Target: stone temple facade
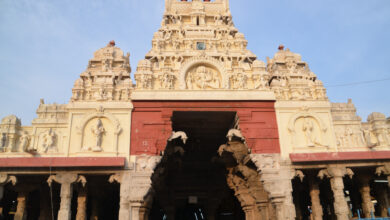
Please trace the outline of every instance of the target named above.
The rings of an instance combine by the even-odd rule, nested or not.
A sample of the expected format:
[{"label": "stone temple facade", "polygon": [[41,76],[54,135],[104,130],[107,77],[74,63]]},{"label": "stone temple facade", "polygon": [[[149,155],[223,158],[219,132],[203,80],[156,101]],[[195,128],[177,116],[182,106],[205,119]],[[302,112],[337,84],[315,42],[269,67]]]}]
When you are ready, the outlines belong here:
[{"label": "stone temple facade", "polygon": [[0,125],[0,206],[3,219],[75,220],[98,219],[142,220],[177,219],[240,220],[347,219],[372,216],[389,217],[390,145],[390,119],[380,113],[373,113],[363,123],[350,99],[347,103],[331,103],[321,82],[299,55],[281,46],[273,57],[264,62],[246,48],[247,42],[243,34],[236,29],[233,23],[228,0],[165,0],[166,7],[160,29],[154,34],[151,49],[139,63],[131,80],[129,56],[112,42],[95,52],[86,69],[76,81],[68,104],[46,104],[42,99],[31,126],[23,126],[14,114],[3,118]]}]

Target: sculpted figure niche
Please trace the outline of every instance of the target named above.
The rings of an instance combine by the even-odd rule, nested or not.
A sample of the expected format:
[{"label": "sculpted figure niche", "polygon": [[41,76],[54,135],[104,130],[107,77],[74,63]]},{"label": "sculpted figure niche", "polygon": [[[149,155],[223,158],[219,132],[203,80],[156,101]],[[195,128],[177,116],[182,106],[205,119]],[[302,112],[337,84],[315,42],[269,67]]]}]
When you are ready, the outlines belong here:
[{"label": "sculpted figure niche", "polygon": [[101,149],[102,143],[102,138],[105,132],[105,130],[103,126],[102,121],[99,119],[98,119],[96,124],[91,130],[94,135],[95,135],[96,139],[96,144],[92,149],[92,151],[97,152],[98,152],[102,151],[102,147]]},{"label": "sculpted figure niche", "polygon": [[57,152],[57,149],[55,145],[56,135],[54,131],[51,128],[45,132],[43,136],[43,143],[42,141],[43,152],[47,153],[48,152],[52,151]]},{"label": "sculpted figure niche", "polygon": [[191,90],[212,89],[217,89],[221,88],[221,81],[219,73],[211,68],[204,66],[199,66],[188,72],[186,80],[187,88]]}]

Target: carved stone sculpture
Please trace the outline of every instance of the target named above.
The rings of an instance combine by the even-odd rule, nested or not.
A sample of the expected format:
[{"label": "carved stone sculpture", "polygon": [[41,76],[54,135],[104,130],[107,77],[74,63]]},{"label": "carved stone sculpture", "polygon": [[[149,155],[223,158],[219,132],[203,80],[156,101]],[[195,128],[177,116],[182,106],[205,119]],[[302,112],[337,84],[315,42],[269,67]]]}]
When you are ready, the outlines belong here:
[{"label": "carved stone sculpture", "polygon": [[92,151],[97,152],[103,151],[102,150],[102,142],[103,136],[105,132],[105,130],[102,123],[101,119],[98,119],[96,124],[91,130],[94,135],[96,139],[96,143],[94,147],[92,147]]},{"label": "carved stone sculpture", "polygon": [[57,149],[55,145],[56,143],[56,138],[57,136],[54,131],[51,128],[45,132],[43,136],[43,143],[42,141],[43,152],[47,153],[47,152],[51,151],[55,151],[56,153]]},{"label": "carved stone sculpture", "polygon": [[0,147],[2,152],[3,152],[7,149],[5,149],[7,141],[7,134],[5,133],[1,133],[0,142]]},{"label": "carved stone sculpture", "polygon": [[70,220],[71,218],[71,202],[73,194],[73,185],[71,185],[75,182],[81,182],[85,187],[86,182],[86,178],[83,176],[78,176],[77,174],[69,173],[62,173],[64,174],[59,174],[50,176],[47,181],[50,187],[53,181],[55,181],[61,184],[61,194],[60,192],[61,199],[60,208],[58,212],[58,219]]},{"label": "carved stone sculpture", "polygon": [[225,136],[227,137],[229,141],[232,141],[234,137],[239,139],[244,142],[245,140],[245,139],[240,130],[236,129],[231,129],[227,132],[229,133]]},{"label": "carved stone sculpture", "polygon": [[187,78],[186,82],[187,84],[187,88],[191,90],[202,89],[216,89],[221,88],[221,83],[219,74],[213,70],[205,66],[198,66],[194,71],[187,74]]},{"label": "carved stone sculpture", "polygon": [[19,139],[20,143],[19,141],[19,148],[23,151],[29,152],[34,151],[36,151],[36,149],[29,148],[30,140],[30,138],[28,132],[24,132]]},{"label": "carved stone sculpture", "polygon": [[173,131],[171,135],[168,139],[168,141],[172,141],[179,138],[183,141],[184,144],[186,144],[186,142],[188,138],[188,137],[185,132],[181,131],[176,131],[178,132]]},{"label": "carved stone sculpture", "polygon": [[335,214],[337,215],[337,219],[344,220],[349,220],[349,210],[344,194],[344,189],[343,176],[348,175],[351,179],[354,174],[352,170],[348,168],[342,167],[329,167],[329,168],[321,170],[318,175],[319,179],[323,179],[325,176],[331,178],[330,181],[334,197],[334,202]]},{"label": "carved stone sculpture", "polygon": [[316,138],[313,132],[314,127],[313,123],[310,119],[306,118],[305,117],[302,129],[304,133],[306,138],[308,148],[309,147],[315,147]]}]

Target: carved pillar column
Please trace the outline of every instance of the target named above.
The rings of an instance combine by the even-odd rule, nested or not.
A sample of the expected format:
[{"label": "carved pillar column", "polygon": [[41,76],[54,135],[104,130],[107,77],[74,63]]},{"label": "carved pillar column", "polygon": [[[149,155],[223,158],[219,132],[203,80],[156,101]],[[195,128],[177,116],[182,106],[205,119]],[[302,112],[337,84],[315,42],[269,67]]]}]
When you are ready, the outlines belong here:
[{"label": "carved pillar column", "polygon": [[60,208],[58,212],[58,220],[70,220],[71,218],[71,203],[73,192],[73,183],[77,181],[78,182],[82,182],[84,186],[86,182],[86,181],[85,177],[81,176],[76,175],[78,174],[68,173],[64,173],[60,174],[49,176],[48,183],[50,187],[53,181],[54,181],[61,184],[61,190],[60,195],[61,199]]},{"label": "carved pillar column", "polygon": [[118,219],[121,220],[127,220],[131,219],[130,200],[130,190],[131,186],[130,181],[130,174],[129,172],[125,172],[120,174],[115,174],[111,176],[110,175],[109,181],[110,183],[117,182],[120,184],[120,205]]},{"label": "carved pillar column", "polygon": [[269,198],[276,213],[276,220],[295,220],[296,215],[295,208],[292,197],[292,180],[296,174],[295,171],[292,170],[288,161],[280,161],[280,154],[251,154],[250,157],[257,167],[261,177],[261,181],[264,187],[264,190],[269,194]]},{"label": "carved pillar column", "polygon": [[322,220],[323,214],[323,209],[320,200],[320,192],[319,185],[315,178],[316,177],[310,176],[309,179],[310,194],[311,200],[312,212],[313,220]]},{"label": "carved pillar column", "polygon": [[26,201],[27,200],[28,192],[24,191],[20,192],[19,191],[17,198],[17,207],[16,212],[14,216],[14,220],[23,220],[27,219]]},{"label": "carved pillar column", "polygon": [[0,173],[0,199],[1,201],[4,195],[4,187],[7,183],[11,182],[13,186],[14,185],[15,186],[17,182],[17,180],[15,176],[10,176],[6,174],[2,173]]},{"label": "carved pillar column", "polygon": [[76,220],[86,220],[87,216],[86,214],[87,196],[87,192],[85,188],[80,188],[78,193],[77,204],[77,209]]},{"label": "carved pillar column", "polygon": [[140,217],[140,213],[141,203],[137,202],[133,202],[135,203],[130,203],[131,211],[131,218],[129,219],[134,220],[138,220],[142,219]]},{"label": "carved pillar column", "polygon": [[334,209],[338,220],[349,220],[349,208],[346,200],[345,199],[344,192],[344,188],[343,177],[348,174],[351,179],[353,175],[353,170],[343,167],[330,167],[328,168],[320,171],[318,175],[322,180],[325,176],[326,176],[330,178],[331,190],[332,188],[334,199]]},{"label": "carved pillar column", "polygon": [[370,218],[371,216],[371,212],[374,212],[374,207],[372,201],[371,202],[370,185],[369,186],[370,177],[367,175],[359,175],[360,187],[360,192],[362,201],[362,205],[363,213],[366,218]]}]

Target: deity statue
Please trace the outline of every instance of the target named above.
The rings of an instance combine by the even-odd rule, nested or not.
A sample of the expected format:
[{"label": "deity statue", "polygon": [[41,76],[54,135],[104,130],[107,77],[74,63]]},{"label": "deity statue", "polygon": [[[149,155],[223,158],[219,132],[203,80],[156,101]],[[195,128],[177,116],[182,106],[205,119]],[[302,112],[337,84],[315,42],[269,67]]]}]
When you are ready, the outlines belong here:
[{"label": "deity statue", "polygon": [[235,89],[246,89],[247,85],[247,77],[246,75],[242,73],[238,73],[237,75],[233,76],[233,84]]},{"label": "deity statue", "polygon": [[45,152],[46,153],[47,151],[52,149],[54,147],[56,135],[52,129],[50,128],[49,130],[44,133],[43,138],[43,144],[42,142],[43,152]]},{"label": "deity statue", "polygon": [[105,130],[103,126],[102,121],[99,119],[98,119],[96,124],[91,130],[94,135],[95,135],[96,139],[96,147],[95,145],[92,149],[92,151],[98,152],[102,151],[101,144],[102,146],[102,138],[105,132]]},{"label": "deity statue", "polygon": [[221,84],[218,74],[218,73],[213,71],[209,69],[204,66],[198,66],[194,72],[188,74],[187,79],[187,88],[190,89],[216,89],[220,88]]},{"label": "deity statue", "polygon": [[24,132],[19,139],[20,141],[20,142],[19,146],[22,151],[33,151],[35,150],[36,152],[36,149],[29,149],[30,138],[27,132]]},{"label": "deity statue", "polygon": [[307,142],[307,146],[310,147],[315,147],[315,137],[313,131],[314,133],[314,127],[313,122],[309,119],[305,118],[302,129],[305,135]]},{"label": "deity statue", "polygon": [[161,87],[165,89],[173,89],[174,85],[174,76],[167,73],[165,73],[161,78]]}]

